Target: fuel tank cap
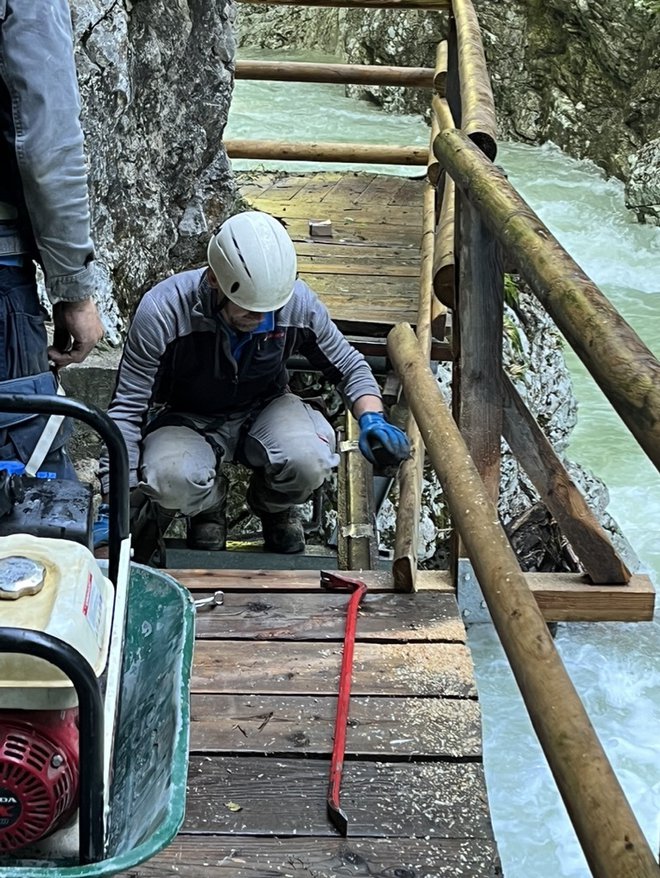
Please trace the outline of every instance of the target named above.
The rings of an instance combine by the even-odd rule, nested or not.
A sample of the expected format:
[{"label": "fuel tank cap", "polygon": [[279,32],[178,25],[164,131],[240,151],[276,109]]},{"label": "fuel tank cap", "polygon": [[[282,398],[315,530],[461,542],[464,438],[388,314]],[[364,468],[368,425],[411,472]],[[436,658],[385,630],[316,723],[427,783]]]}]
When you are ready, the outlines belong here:
[{"label": "fuel tank cap", "polygon": [[24,556],[15,555],[0,559],[0,600],[15,600],[23,596],[36,594],[41,591],[45,583],[46,569],[44,565],[39,562]]}]

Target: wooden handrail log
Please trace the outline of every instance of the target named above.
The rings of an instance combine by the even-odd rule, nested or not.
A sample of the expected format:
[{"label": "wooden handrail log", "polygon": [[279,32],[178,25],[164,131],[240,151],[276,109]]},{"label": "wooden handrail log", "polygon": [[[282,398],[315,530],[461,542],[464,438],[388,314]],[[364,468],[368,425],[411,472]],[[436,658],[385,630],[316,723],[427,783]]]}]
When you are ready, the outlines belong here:
[{"label": "wooden handrail log", "polygon": [[450,9],[451,0],[237,0],[242,2],[260,5],[281,5],[304,6],[350,8],[378,8],[401,9]]},{"label": "wooden handrail log", "polygon": [[475,205],[520,272],[655,466],[660,470],[660,363],[609,301],[560,244],[503,175],[461,131],[442,131],[433,143],[436,156],[471,203]]},{"label": "wooden handrail log", "polygon": [[[416,585],[418,550],[417,550],[425,453],[420,431],[413,417],[409,414],[406,429],[411,447],[411,457],[400,466],[399,473],[399,506],[396,522],[394,553],[392,568],[395,588],[401,591],[414,592]],[[430,359],[432,338],[431,324],[433,291],[433,262],[435,227],[435,188],[428,184],[424,186],[422,239],[420,250],[420,276],[416,334],[422,351]]]},{"label": "wooden handrail log", "polygon": [[454,521],[457,526],[536,731],[592,871],[598,878],[660,878],[660,869],[630,807],[560,657],[499,520],[495,506],[489,498],[412,329],[408,324],[399,324],[388,335],[388,352],[401,380],[432,463],[440,479]]},{"label": "wooden handrail log", "polygon": [[433,68],[319,63],[267,61],[240,60],[236,62],[235,79],[305,82],[340,84],[366,84],[429,88],[434,88],[435,72]]},{"label": "wooden handrail log", "polygon": [[479,23],[471,0],[452,0],[452,9],[456,24],[461,103],[461,128],[484,152],[492,161],[495,157],[497,152],[497,126],[493,94],[485,57]]},{"label": "wooden handrail log", "polygon": [[446,39],[437,44],[436,51],[433,90],[438,94],[444,96],[445,92],[448,61],[448,45]]},{"label": "wooden handrail log", "polygon": [[437,186],[442,169],[433,151],[433,143],[440,130],[438,124],[437,117],[432,114],[431,121],[431,129],[430,144],[428,156],[427,173],[427,177],[432,186]]},{"label": "wooden handrail log", "polygon": [[292,161],[391,164],[418,166],[425,166],[428,161],[428,149],[423,147],[375,145],[353,143],[289,142],[262,140],[235,139],[223,141],[228,157],[235,158]]},{"label": "wooden handrail log", "polygon": [[434,256],[434,290],[438,300],[445,306],[453,309],[455,305],[455,259],[454,246],[455,224],[455,185],[453,180],[450,176],[446,175],[440,212],[437,228]]},{"label": "wooden handrail log", "polygon": [[432,99],[432,108],[433,118],[436,120],[439,132],[449,129],[455,129],[455,122],[448,103],[446,99],[435,94]]}]

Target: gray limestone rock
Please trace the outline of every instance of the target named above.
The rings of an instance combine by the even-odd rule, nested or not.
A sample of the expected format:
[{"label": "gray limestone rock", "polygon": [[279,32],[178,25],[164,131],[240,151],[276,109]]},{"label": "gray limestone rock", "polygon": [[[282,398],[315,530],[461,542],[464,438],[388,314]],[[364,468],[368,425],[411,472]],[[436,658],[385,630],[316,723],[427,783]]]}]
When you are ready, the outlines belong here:
[{"label": "gray limestone rock", "polygon": [[222,141],[233,82],[234,40],[232,30],[234,7],[230,0],[177,0],[173,4],[158,0],[72,0],[78,74],[83,106],[82,117],[89,165],[93,234],[105,281],[99,299],[110,342],[117,344],[125,319],[142,292],[166,274],[201,262],[209,232],[230,212],[236,195]]},{"label": "gray limestone rock", "polygon": [[626,206],[635,212],[640,221],[660,225],[660,136],[646,144],[631,157],[631,175],[626,184],[625,193]]}]

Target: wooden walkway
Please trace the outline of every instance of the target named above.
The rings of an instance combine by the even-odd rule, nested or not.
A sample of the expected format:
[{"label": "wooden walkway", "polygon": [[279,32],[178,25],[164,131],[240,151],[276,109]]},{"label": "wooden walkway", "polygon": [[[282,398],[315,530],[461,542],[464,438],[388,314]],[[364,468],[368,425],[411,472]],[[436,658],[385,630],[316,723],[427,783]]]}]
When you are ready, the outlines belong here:
[{"label": "wooden walkway", "polygon": [[[493,878],[502,874],[489,816],[482,760],[480,713],[470,653],[449,575],[419,571],[416,594],[393,592],[391,571],[361,573],[369,587],[358,621],[347,748],[340,801],[349,821],[348,838],[340,837],[326,816],[326,798],[348,594],[322,591],[319,570],[170,570],[171,574],[201,598],[221,588],[225,604],[199,613],[192,685],[189,787],[185,825],[173,844],[153,860],[127,874],[134,878],[340,878],[354,875],[380,878]],[[386,335],[397,321],[416,321],[419,279],[422,180],[375,175],[323,173],[303,176],[241,175],[244,201],[285,220],[298,252],[300,274],[326,303],[336,324],[365,352],[384,356]],[[547,620],[644,618],[653,610],[653,589],[643,576],[629,586],[590,587],[579,574],[528,574],[528,581]],[[312,236],[310,222],[330,220],[332,236]],[[214,562],[239,568],[236,552],[226,552]]]},{"label": "wooden walkway", "polygon": [[317,571],[175,571],[169,572],[200,597],[219,587],[225,591],[224,605],[199,613],[193,677],[189,783],[186,820],[180,836],[160,856],[127,874],[134,878],[233,878],[374,876],[408,878],[493,877],[501,874],[489,817],[482,763],[480,715],[471,659],[454,596],[442,586],[412,594],[393,593],[389,573],[362,573],[369,586],[358,621],[349,726],[341,800],[349,821],[348,838],[340,838],[326,817],[326,796],[347,594],[322,592]]},{"label": "wooden walkway", "polygon": [[[252,208],[266,211],[283,220],[296,246],[300,277],[312,287],[329,309],[336,324],[347,334],[384,339],[389,328],[400,321],[416,324],[419,289],[420,244],[422,231],[422,194],[425,180],[364,173],[320,173],[282,177],[275,173],[238,175],[242,196]],[[310,222],[331,220],[332,235],[320,237],[310,234]]]}]

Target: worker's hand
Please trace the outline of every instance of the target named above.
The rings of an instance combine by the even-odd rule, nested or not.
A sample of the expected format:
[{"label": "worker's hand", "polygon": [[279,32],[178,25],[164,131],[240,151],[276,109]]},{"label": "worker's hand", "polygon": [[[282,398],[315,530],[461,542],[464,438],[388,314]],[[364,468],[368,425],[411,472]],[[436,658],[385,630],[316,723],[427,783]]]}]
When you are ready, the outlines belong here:
[{"label": "worker's hand", "polygon": [[108,544],[109,536],[109,505],[105,502],[99,506],[96,519],[93,524],[93,543],[94,549],[100,548]]},{"label": "worker's hand", "polygon": [[396,465],[410,456],[410,445],[404,432],[386,421],[382,413],[366,412],[360,416],[358,422],[360,430],[359,437],[359,448],[366,459],[373,464],[380,466],[389,466]]},{"label": "worker's hand", "polygon": [[63,368],[73,363],[81,363],[103,337],[104,331],[95,303],[91,298],[80,301],[56,303],[53,307],[54,337],[53,344],[48,350],[48,357],[57,368]]}]

